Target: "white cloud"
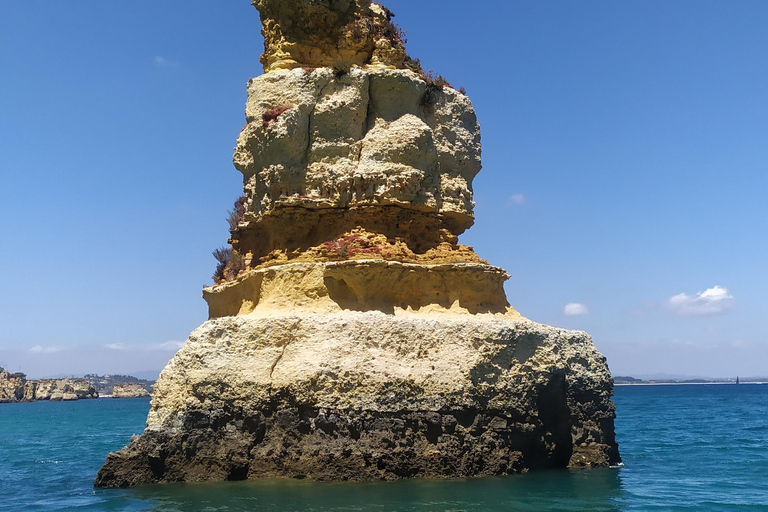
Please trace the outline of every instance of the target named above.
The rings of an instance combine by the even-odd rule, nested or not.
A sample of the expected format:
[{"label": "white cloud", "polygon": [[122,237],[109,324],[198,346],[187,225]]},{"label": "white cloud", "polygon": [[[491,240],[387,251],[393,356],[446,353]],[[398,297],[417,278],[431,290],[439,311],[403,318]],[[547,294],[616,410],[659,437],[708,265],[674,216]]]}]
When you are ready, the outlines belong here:
[{"label": "white cloud", "polygon": [[172,61],[162,56],[157,56],[154,58],[154,62],[157,67],[164,69],[175,69],[179,66],[178,62]]},{"label": "white cloud", "polygon": [[149,344],[125,345],[121,343],[113,343],[104,345],[105,348],[118,351],[147,352],[176,351],[184,345],[184,342],[174,341],[169,341],[163,343]]},{"label": "white cloud", "polygon": [[30,352],[36,354],[50,354],[60,352],[62,348],[56,347],[45,347],[40,345],[36,345],[30,349]]},{"label": "white cloud", "polygon": [[579,316],[588,314],[589,310],[587,306],[583,304],[579,303],[570,303],[565,306],[564,311],[565,315],[570,316]]},{"label": "white cloud", "polygon": [[670,298],[668,302],[668,307],[670,311],[676,314],[684,316],[700,316],[721,314],[727,312],[735,306],[735,299],[725,287],[715,286],[714,287],[693,295],[681,293]]},{"label": "white cloud", "polygon": [[509,200],[510,204],[517,205],[521,205],[526,204],[527,200],[527,199],[524,194],[518,193],[520,194],[515,194],[511,196]]},{"label": "white cloud", "polygon": [[167,342],[155,345],[150,345],[151,350],[163,351],[168,350],[176,351],[182,347],[186,342],[172,341]]}]

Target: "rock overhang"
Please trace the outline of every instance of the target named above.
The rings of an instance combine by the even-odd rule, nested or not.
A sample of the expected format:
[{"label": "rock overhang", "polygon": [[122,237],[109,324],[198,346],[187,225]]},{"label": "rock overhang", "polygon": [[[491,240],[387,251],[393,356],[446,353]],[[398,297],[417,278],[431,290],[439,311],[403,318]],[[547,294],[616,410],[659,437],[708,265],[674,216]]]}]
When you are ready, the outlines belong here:
[{"label": "rock overhang", "polygon": [[204,289],[203,295],[209,306],[209,318],[270,313],[280,310],[324,312],[330,314],[345,311],[379,311],[390,314],[485,314],[519,316],[507,302],[503,286],[509,275],[501,268],[475,263],[460,263],[431,265],[413,264],[377,259],[344,261],[293,263],[249,271],[239,276],[236,280]]}]

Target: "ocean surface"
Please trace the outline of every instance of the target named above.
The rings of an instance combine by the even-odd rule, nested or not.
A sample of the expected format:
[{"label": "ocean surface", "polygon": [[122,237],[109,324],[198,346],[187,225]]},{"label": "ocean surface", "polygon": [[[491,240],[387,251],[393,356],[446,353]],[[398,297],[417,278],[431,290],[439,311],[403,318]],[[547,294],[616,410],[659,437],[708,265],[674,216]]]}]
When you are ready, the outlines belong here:
[{"label": "ocean surface", "polygon": [[0,511],[170,511],[411,511],[415,512],[500,511],[768,511],[768,385],[617,386],[615,399],[618,408],[617,435],[625,465],[619,469],[544,472],[507,477],[443,481],[414,480],[389,483],[351,484],[278,481],[191,485],[162,485],[130,490],[93,490],[92,480],[108,452],[118,449],[142,430],[149,406],[149,399],[103,399],[64,403],[0,404]]}]

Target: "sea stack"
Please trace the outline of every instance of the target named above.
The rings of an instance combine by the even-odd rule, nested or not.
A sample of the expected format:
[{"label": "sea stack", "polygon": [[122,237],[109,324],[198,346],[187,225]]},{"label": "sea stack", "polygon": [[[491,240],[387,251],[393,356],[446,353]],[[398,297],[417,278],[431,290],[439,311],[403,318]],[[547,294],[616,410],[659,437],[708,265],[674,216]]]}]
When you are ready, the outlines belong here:
[{"label": "sea stack", "polygon": [[368,0],[255,0],[265,37],[264,74],[249,81],[245,125],[237,141],[233,163],[244,176],[244,194],[231,215],[231,249],[220,251],[215,285],[202,291],[211,313],[161,373],[155,387],[145,431],[119,452],[109,454],[94,483],[101,487],[121,487],[160,482],[251,479],[273,477],[350,480],[501,475],[536,469],[614,465],[620,460],[614,436],[613,382],[605,360],[586,333],[549,327],[525,319],[508,304],[503,287],[509,275],[458,243],[458,236],[473,224],[472,180],[480,170],[480,130],[470,100],[406,55],[401,31],[392,23],[392,12]]}]

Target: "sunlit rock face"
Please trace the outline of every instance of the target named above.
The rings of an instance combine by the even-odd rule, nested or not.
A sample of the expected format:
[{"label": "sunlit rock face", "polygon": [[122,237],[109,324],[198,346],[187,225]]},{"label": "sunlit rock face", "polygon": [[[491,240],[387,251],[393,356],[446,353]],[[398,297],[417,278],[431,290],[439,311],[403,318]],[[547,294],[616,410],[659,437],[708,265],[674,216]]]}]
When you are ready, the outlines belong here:
[{"label": "sunlit rock face", "polygon": [[[472,181],[480,170],[480,130],[469,98],[451,88],[431,86],[412,70],[355,68],[343,73],[330,68],[277,70],[249,81],[245,126],[238,139],[234,157],[235,166],[244,174],[246,213],[233,239],[236,250],[258,262],[273,260],[276,254],[300,253],[314,245],[340,237],[348,230],[360,226],[371,232],[384,234],[392,244],[397,238],[410,238],[413,251],[420,253],[441,243],[456,244],[456,237],[473,224]],[[411,226],[426,226],[427,236],[410,237]],[[307,226],[315,228],[311,233],[294,233]]]},{"label": "sunlit rock face", "polygon": [[534,469],[614,465],[620,460],[614,433],[613,382],[605,360],[586,333],[553,328],[524,319],[508,303],[503,286],[509,275],[458,243],[458,236],[473,224],[472,182],[481,168],[479,125],[468,97],[437,80],[422,76],[418,64],[409,59],[388,10],[364,0],[255,0],[263,21],[265,74],[249,81],[245,124],[235,147],[234,164],[244,177],[243,194],[231,216],[231,250],[217,272],[215,285],[203,290],[210,316],[165,368],[155,386],[146,430],[121,451],[110,454],[96,479],[96,486],[119,487],[164,482],[281,477],[351,480],[501,475]]},{"label": "sunlit rock face", "polygon": [[373,65],[399,68],[405,65],[406,56],[402,33],[391,22],[392,13],[380,5],[366,0],[322,0],[316,1],[294,0],[256,0],[252,3],[260,12],[265,43],[265,51],[261,58],[265,72],[302,66],[348,68],[354,65],[359,66]]},{"label": "sunlit rock face", "polygon": [[428,88],[426,82],[410,70],[364,70],[357,68],[341,75],[328,67],[309,71],[302,69],[269,73],[250,81],[246,116],[248,123],[239,138],[234,162],[244,175],[255,202],[253,212],[259,214],[284,205],[324,208],[341,208],[364,205],[396,205],[415,210],[459,217],[464,228],[471,224],[472,207],[470,185],[480,168],[480,136],[478,123],[470,102],[465,96],[451,89]]}]

